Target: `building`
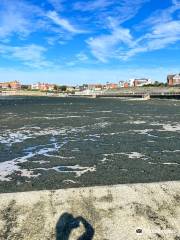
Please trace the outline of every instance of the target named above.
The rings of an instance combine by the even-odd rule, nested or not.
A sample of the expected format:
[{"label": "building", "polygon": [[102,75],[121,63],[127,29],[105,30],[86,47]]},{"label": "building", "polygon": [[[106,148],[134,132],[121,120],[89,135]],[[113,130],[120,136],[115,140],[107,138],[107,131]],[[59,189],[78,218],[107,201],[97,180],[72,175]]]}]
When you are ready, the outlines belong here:
[{"label": "building", "polygon": [[11,90],[9,89],[16,90],[20,90],[21,89],[21,85],[19,81],[15,80],[15,81],[6,82],[0,83],[0,88],[2,89],[6,89]]},{"label": "building", "polygon": [[119,81],[119,86],[118,84],[119,88],[128,88],[130,85],[130,83],[126,81]]},{"label": "building", "polygon": [[100,84],[89,84],[88,86],[88,90],[98,91],[102,91],[100,90],[104,89],[104,85]]},{"label": "building", "polygon": [[67,86],[66,91],[69,92],[74,92],[75,91],[75,87],[71,86]]},{"label": "building", "polygon": [[152,84],[152,83],[151,79],[145,78],[137,78],[133,79],[130,79],[130,86],[133,87],[141,87],[147,85]]},{"label": "building", "polygon": [[39,83],[35,83],[37,84],[31,84],[31,90],[39,90]]},{"label": "building", "polygon": [[114,83],[107,83],[106,85],[106,89],[117,89],[118,88],[118,84]]},{"label": "building", "polygon": [[180,72],[179,74],[169,75],[167,77],[167,84],[170,86],[180,86]]},{"label": "building", "polygon": [[31,87],[32,90],[49,91],[53,91],[55,88],[55,84],[41,83],[40,82],[36,84],[32,84]]}]

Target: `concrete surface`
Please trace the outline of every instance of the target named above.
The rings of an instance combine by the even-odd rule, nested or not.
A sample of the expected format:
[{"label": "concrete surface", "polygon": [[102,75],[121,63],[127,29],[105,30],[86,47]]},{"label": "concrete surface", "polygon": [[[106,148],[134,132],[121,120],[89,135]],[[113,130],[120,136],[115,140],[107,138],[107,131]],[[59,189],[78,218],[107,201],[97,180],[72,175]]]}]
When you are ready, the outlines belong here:
[{"label": "concrete surface", "polygon": [[[70,240],[74,239],[99,240],[126,240],[153,239],[180,240],[180,182],[163,182],[165,183],[134,184],[111,186],[82,188],[51,191],[25,192],[19,193],[1,194],[0,199],[0,240],[7,240]],[[84,233],[82,237],[80,237]]]}]

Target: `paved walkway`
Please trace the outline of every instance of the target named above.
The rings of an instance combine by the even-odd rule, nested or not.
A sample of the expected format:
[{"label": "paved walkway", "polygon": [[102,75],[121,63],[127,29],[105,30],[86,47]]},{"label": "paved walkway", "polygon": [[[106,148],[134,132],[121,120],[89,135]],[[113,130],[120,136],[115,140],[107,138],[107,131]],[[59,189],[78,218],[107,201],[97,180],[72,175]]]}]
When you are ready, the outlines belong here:
[{"label": "paved walkway", "polygon": [[96,187],[49,191],[45,191],[5,194],[1,194],[0,199],[0,240],[21,240],[70,240],[74,239],[99,240],[140,240],[153,239],[180,240],[180,182],[165,182],[163,183],[137,184],[120,185],[105,187]]}]

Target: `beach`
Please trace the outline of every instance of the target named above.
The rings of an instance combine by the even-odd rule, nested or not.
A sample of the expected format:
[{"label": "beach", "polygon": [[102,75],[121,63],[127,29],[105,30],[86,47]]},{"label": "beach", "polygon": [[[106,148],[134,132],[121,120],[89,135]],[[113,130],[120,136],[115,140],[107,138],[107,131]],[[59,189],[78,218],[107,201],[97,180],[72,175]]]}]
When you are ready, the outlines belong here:
[{"label": "beach", "polygon": [[0,192],[11,192],[28,191],[77,187],[97,186],[132,183],[137,183],[169,181],[178,181],[180,174],[180,163],[179,159],[180,145],[179,135],[180,131],[180,115],[179,111],[180,101],[168,100],[134,101],[129,100],[111,99],[62,98],[34,97],[5,97],[0,100],[0,109],[1,113],[0,118],[1,123],[0,130]]}]

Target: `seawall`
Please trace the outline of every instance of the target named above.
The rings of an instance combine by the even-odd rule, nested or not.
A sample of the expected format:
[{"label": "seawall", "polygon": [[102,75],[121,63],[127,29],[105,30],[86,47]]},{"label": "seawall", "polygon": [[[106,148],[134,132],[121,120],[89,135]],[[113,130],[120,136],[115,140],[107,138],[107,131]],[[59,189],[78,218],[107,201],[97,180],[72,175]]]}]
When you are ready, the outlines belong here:
[{"label": "seawall", "polygon": [[[70,189],[64,189],[52,191],[44,191],[0,194],[0,240],[8,240],[6,239],[14,240],[68,240],[73,239],[116,240],[157,239],[180,240],[180,181],[175,182],[170,182],[143,184],[131,184],[111,186]],[[84,238],[77,238],[84,232]]]}]

